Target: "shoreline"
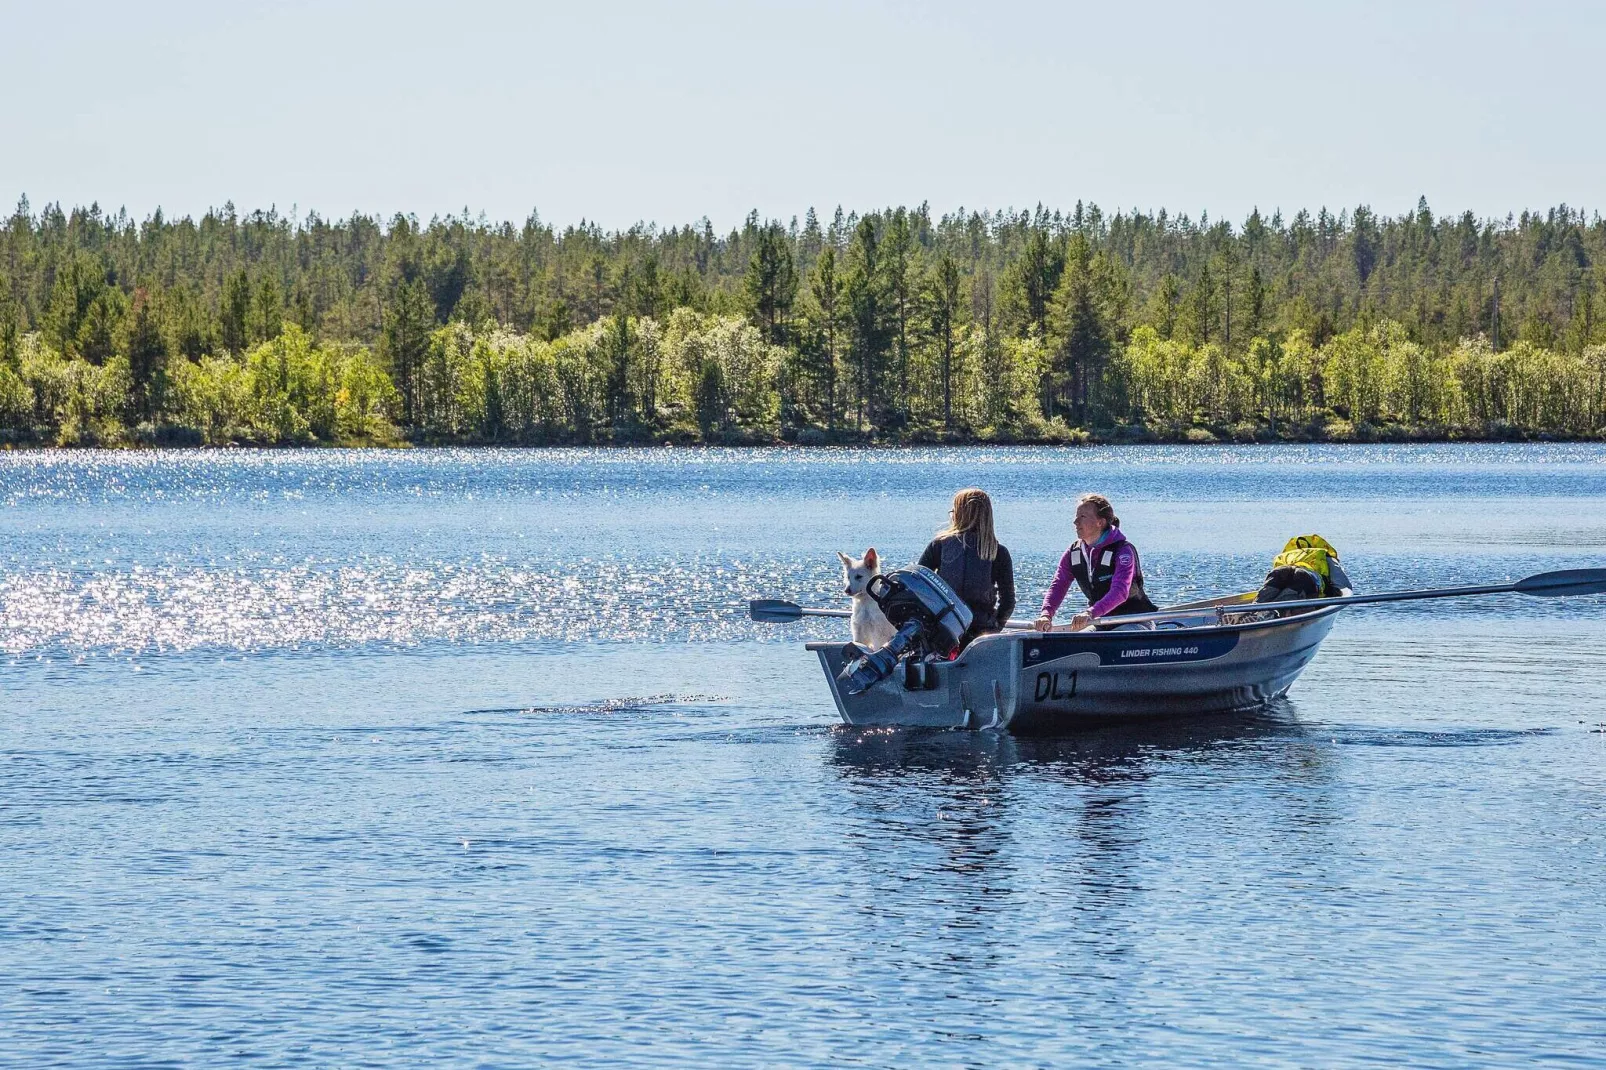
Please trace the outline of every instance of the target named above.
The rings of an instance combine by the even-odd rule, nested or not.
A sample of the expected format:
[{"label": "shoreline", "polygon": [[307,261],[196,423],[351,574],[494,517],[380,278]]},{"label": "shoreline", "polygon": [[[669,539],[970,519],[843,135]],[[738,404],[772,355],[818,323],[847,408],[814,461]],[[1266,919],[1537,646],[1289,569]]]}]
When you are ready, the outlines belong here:
[{"label": "shoreline", "polygon": [[809,440],[739,436],[710,440],[669,437],[600,438],[589,441],[565,440],[528,440],[438,439],[423,436],[382,441],[284,442],[233,441],[229,443],[137,441],[59,443],[13,440],[0,442],[0,451],[38,453],[79,450],[138,453],[194,451],[269,450],[285,452],[335,450],[406,451],[416,449],[585,449],[608,450],[653,449],[785,449],[805,451],[853,449],[886,450],[945,448],[1082,448],[1128,446],[1179,447],[1330,445],[1340,446],[1424,445],[1606,444],[1606,431],[1593,435],[1511,431],[1495,434],[1477,434],[1454,431],[1421,432],[1389,428],[1361,434],[1335,435],[1223,435],[1197,427],[1183,434],[1089,432],[1068,437],[912,437],[892,440],[865,435],[808,436]]}]

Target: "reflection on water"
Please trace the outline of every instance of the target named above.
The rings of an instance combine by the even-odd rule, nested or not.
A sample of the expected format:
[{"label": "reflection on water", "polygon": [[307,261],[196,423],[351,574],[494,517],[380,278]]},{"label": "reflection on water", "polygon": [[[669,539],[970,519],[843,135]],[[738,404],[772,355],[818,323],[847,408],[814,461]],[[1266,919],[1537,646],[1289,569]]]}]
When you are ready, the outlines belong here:
[{"label": "reflection on water", "polygon": [[[1313,738],[1285,699],[1262,711],[1100,728],[1059,737],[1019,737],[997,732],[841,727],[831,733],[828,761],[847,789],[849,841],[855,848],[855,877],[846,885],[867,946],[909,939],[898,920],[913,911],[942,932],[932,959],[910,963],[925,968],[954,967],[981,992],[997,982],[985,972],[1004,968],[1017,954],[1022,912],[1032,912],[1054,935],[1098,963],[1103,990],[1116,1005],[1127,1004],[1155,950],[1147,916],[1163,893],[1156,885],[1156,857],[1178,866],[1176,820],[1184,821],[1189,840],[1207,828],[1196,804],[1177,815],[1174,785],[1179,779],[1215,795],[1224,787],[1255,804],[1255,839],[1285,838],[1313,861],[1307,879],[1323,885],[1338,882],[1324,858],[1336,812],[1332,752]],[[1235,816],[1227,817],[1219,830],[1230,835]]]},{"label": "reflection on water", "polygon": [[[747,621],[741,607],[754,596],[782,596],[823,607],[842,603],[835,550],[877,545],[888,563],[912,561],[944,516],[953,488],[980,483],[997,501],[999,530],[1013,553],[1024,608],[1040,596],[1071,533],[1067,503],[1090,484],[1116,496],[1157,598],[1171,602],[1253,588],[1290,532],[1319,530],[1339,543],[1357,583],[1373,590],[1510,579],[1542,569],[1596,564],[1606,541],[1606,518],[1596,496],[1606,484],[1606,446],[1147,449],[1024,449],[800,452],[785,450],[230,451],[165,453],[31,452],[0,455],[0,652],[45,656],[543,642],[722,642],[836,635],[839,626],[809,621],[784,632]],[[1542,525],[1487,525],[1512,497],[1544,499]],[[1523,607],[1525,616],[1577,619],[1577,603],[1559,598]],[[1420,604],[1388,612],[1431,617],[1477,612],[1462,603]],[[1473,531],[1481,557],[1464,552]]]},{"label": "reflection on water", "polygon": [[1261,710],[1230,713],[1206,719],[1158,718],[1131,725],[1109,725],[1059,736],[1018,736],[1006,733],[840,726],[834,733],[833,764],[865,778],[888,777],[910,784],[909,773],[936,774],[944,778],[977,781],[1002,780],[1013,773],[1038,773],[1083,783],[1105,783],[1145,778],[1148,764],[1158,761],[1193,760],[1229,760],[1241,753],[1232,747],[1268,737],[1299,738],[1303,733],[1285,700]]},{"label": "reflection on water", "polygon": [[[960,485],[988,486],[1029,607],[1052,574],[1079,490],[1112,492],[1163,598],[1240,588],[1293,531],[1322,531],[1371,589],[1463,583],[1600,563],[1606,540],[1606,446],[1188,450],[486,451],[0,455],[0,735],[0,1062],[10,1065],[610,1065],[1510,1065],[1599,1062],[1606,950],[1605,600],[1469,600],[1346,613],[1287,700],[1262,713],[1101,728],[1062,737],[841,728],[805,639],[841,634],[841,621],[760,629],[738,609],[753,594],[838,604],[837,548],[918,554]],[[1490,516],[1543,518],[1495,530]]]}]

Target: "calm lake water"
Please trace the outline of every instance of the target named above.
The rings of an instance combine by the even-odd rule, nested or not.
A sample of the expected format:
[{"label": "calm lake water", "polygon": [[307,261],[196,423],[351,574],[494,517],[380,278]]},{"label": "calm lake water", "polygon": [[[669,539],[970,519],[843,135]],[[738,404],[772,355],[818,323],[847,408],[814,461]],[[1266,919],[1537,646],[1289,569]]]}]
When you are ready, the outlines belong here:
[{"label": "calm lake water", "polygon": [[843,728],[802,640],[837,635],[842,621],[766,629],[743,619],[744,599],[762,595],[839,605],[836,551],[874,546],[894,564],[916,556],[962,485],[986,486],[1020,574],[1022,615],[1033,609],[1067,540],[1078,493],[1110,493],[1161,602],[1252,587],[1288,535],[1317,530],[1339,546],[1356,584],[1370,590],[1509,580],[1544,569],[1606,565],[1606,447],[1556,445],[850,451],[536,451],[4,453],[0,468],[0,1065],[870,1065],[1606,1065],[1606,599],[1472,599],[1350,610],[1288,699],[1263,713],[1042,739]]}]

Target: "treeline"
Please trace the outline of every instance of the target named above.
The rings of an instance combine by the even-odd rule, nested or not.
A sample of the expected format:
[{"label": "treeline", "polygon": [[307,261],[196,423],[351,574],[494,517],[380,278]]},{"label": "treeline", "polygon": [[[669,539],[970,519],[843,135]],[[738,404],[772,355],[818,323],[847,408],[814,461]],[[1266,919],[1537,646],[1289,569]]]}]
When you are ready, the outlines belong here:
[{"label": "treeline", "polygon": [[25,200],[0,230],[0,436],[15,443],[268,443],[988,440],[1596,436],[1606,429],[1606,222],[1564,207],[1498,222],[1417,212],[1386,219],[1367,211],[1250,217],[1241,225],[1079,206],[1071,213],[957,213],[934,220],[924,207],[781,223],[754,217],[723,237],[710,227],[557,230],[533,216],[522,227],[469,220],[288,219],[268,211],[240,218],[231,206],[193,221],[48,207],[35,216]]}]

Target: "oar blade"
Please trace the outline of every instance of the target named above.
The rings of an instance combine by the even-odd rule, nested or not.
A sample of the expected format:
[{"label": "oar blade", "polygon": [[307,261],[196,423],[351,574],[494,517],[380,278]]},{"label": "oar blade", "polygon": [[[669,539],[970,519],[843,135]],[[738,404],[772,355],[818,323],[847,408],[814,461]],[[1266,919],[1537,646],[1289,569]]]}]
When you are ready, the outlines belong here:
[{"label": "oar blade", "polygon": [[767,623],[787,623],[799,620],[803,615],[801,607],[790,601],[775,599],[754,599],[749,601],[749,614],[752,621]]},{"label": "oar blade", "polygon": [[1599,594],[1606,593],[1606,569],[1572,569],[1542,573],[1528,577],[1515,583],[1512,589],[1525,595],[1553,597]]}]

